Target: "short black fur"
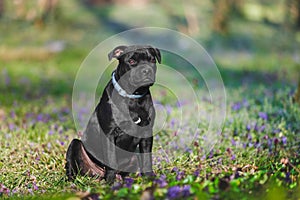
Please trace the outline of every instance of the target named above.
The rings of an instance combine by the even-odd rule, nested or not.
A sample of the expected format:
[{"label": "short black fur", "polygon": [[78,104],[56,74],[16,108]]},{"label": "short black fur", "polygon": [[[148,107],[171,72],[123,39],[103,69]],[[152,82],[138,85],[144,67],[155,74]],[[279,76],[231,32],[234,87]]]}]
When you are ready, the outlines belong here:
[{"label": "short black fur", "polygon": [[[117,83],[130,95],[141,95],[141,98],[131,98],[120,94],[116,90],[111,79],[105,88],[99,103],[91,117],[83,136],[82,141],[74,139],[68,148],[66,169],[69,180],[73,180],[77,174],[84,174],[88,173],[92,176],[98,173],[99,178],[103,177],[110,183],[114,181],[117,174],[124,176],[128,174],[127,172],[136,171],[139,167],[141,171],[150,174],[152,173],[152,160],[151,156],[153,141],[152,130],[155,117],[155,112],[149,88],[155,83],[156,61],[161,63],[161,55],[159,50],[150,46],[139,46],[141,45],[127,46],[122,45],[116,48],[108,54],[109,59],[115,58],[119,60],[119,64],[114,73]],[[138,159],[133,153],[123,154],[122,149],[126,152],[138,152],[142,153]]]}]

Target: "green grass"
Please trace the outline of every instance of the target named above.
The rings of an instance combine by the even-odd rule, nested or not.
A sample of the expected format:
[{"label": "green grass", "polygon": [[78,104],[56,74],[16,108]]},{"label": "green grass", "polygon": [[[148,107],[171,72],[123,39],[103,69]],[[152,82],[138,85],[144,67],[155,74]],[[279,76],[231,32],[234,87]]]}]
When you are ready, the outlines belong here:
[{"label": "green grass", "polygon": [[[280,29],[258,21],[248,21],[244,19],[234,19],[231,24],[232,28],[227,36],[212,34],[209,28],[194,37],[204,45],[217,63],[226,88],[227,102],[227,115],[218,142],[211,152],[204,152],[206,141],[202,136],[206,134],[208,123],[205,112],[213,108],[208,100],[209,96],[202,79],[197,76],[193,77],[193,73],[185,63],[174,60],[170,57],[163,58],[163,63],[186,73],[200,99],[201,123],[197,124],[198,139],[181,148],[180,141],[183,137],[176,135],[174,131],[180,122],[184,124],[182,130],[185,135],[192,135],[196,132],[192,128],[196,122],[194,118],[195,112],[188,104],[181,107],[189,112],[182,117],[174,95],[169,91],[157,86],[152,87],[153,97],[169,109],[169,114],[158,110],[158,119],[166,119],[165,127],[155,135],[154,148],[154,171],[157,177],[151,178],[141,177],[137,174],[131,174],[128,179],[112,187],[101,181],[87,177],[77,177],[74,182],[67,182],[65,175],[65,155],[68,145],[73,138],[80,138],[73,121],[71,103],[72,89],[76,74],[82,61],[96,44],[116,32],[107,20],[111,20],[127,27],[145,25],[148,17],[155,19],[149,25],[176,28],[185,24],[180,21],[176,25],[170,14],[184,15],[179,3],[173,13],[164,6],[154,3],[148,13],[146,8],[129,8],[133,10],[128,16],[120,6],[110,6],[97,10],[91,10],[76,3],[64,2],[61,9],[70,11],[61,13],[59,23],[52,22],[42,29],[21,21],[13,21],[8,13],[0,23],[0,149],[0,198],[25,199],[77,199],[89,195],[98,196],[102,199],[138,199],[142,196],[153,195],[157,199],[166,199],[171,193],[180,198],[199,199],[300,199],[300,187],[299,183],[300,163],[299,155],[300,107],[292,102],[292,96],[295,91],[296,82],[299,78],[299,63],[297,56],[299,41],[298,33],[284,34]],[[62,40],[67,44],[62,52],[52,53],[47,52],[46,43],[55,40]],[[203,7],[198,17],[202,19],[210,19],[211,4]],[[177,83],[165,74],[175,87],[181,88]],[[136,16],[139,16],[137,24],[133,23]],[[21,30],[23,34],[15,34]],[[105,18],[99,21],[99,16]]]},{"label": "green grass", "polygon": [[[96,193],[103,199],[116,198],[138,198],[147,187],[155,187],[154,195],[159,198],[164,198],[167,192],[167,188],[177,185],[190,185],[192,196],[205,197],[210,198],[218,194],[223,198],[246,198],[253,199],[257,196],[262,199],[262,195],[271,196],[279,191],[284,191],[283,194],[299,198],[297,191],[298,186],[299,166],[300,161],[298,157],[299,139],[295,133],[300,132],[300,126],[296,123],[299,119],[300,113],[299,106],[292,104],[290,97],[286,98],[290,91],[285,89],[277,90],[273,97],[259,98],[266,89],[264,88],[257,93],[258,98],[249,98],[249,107],[243,107],[236,112],[229,108],[227,119],[222,132],[223,137],[212,153],[205,158],[205,154],[200,148],[203,144],[203,140],[198,140],[200,147],[191,144],[192,153],[188,154],[178,151],[178,155],[170,156],[168,162],[164,156],[156,157],[162,161],[155,161],[154,170],[158,177],[165,174],[168,185],[162,188],[153,185],[151,180],[132,174],[134,182],[131,188],[124,187],[114,191],[103,181],[99,182],[87,177],[78,177],[74,183],[66,181],[64,168],[66,147],[72,138],[78,137],[74,128],[69,105],[70,97],[42,97],[37,100],[32,99],[28,102],[21,100],[15,100],[13,107],[1,107],[5,112],[6,119],[1,124],[1,159],[0,163],[1,171],[0,182],[13,192],[12,197],[16,198],[24,195],[29,198],[33,197],[54,198],[65,198],[69,196],[74,196],[74,192],[83,192]],[[156,142],[165,143],[173,133],[166,129],[159,133],[161,140]],[[266,122],[256,116],[259,111],[268,113],[269,118]],[[240,101],[243,97],[240,91],[232,91],[235,100]],[[246,125],[257,122],[258,131],[252,126],[249,131]],[[175,151],[169,146],[165,146],[164,150],[168,155],[172,155],[169,151]],[[200,133],[206,132],[206,126],[201,123],[199,129]],[[184,173],[181,179],[175,179],[180,172]],[[287,144],[281,142],[283,136],[287,137]],[[290,162],[283,164],[282,158],[288,158]],[[258,140],[261,147],[253,147]],[[161,146],[155,144],[155,152]],[[286,173],[290,173],[290,179],[286,179]],[[169,116],[168,125],[174,116]],[[231,139],[235,139],[236,145],[232,144]],[[199,176],[193,175],[199,169]],[[179,172],[174,172],[174,167],[178,168]],[[176,106],[173,112],[176,118]],[[277,137],[278,144],[273,143]],[[3,193],[1,197],[9,197]],[[267,143],[270,138],[272,144]],[[267,126],[261,131],[263,125]],[[275,129],[280,131],[274,133]]]}]

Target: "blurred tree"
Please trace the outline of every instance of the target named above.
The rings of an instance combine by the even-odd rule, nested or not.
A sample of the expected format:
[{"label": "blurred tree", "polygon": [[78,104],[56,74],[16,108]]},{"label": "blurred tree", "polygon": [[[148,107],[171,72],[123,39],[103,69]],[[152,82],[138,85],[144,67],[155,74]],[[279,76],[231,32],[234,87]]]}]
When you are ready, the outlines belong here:
[{"label": "blurred tree", "polygon": [[213,29],[215,32],[222,33],[222,34],[227,33],[228,29],[228,23],[230,19],[231,15],[236,14],[242,16],[242,9],[243,0],[214,0],[213,2],[214,6],[213,21],[212,23]]},{"label": "blurred tree", "polygon": [[297,28],[295,29],[300,29],[300,0],[286,0],[285,3],[286,7],[286,11],[285,22],[286,23],[290,26]]},{"label": "blurred tree", "polygon": [[242,0],[232,0],[232,13],[237,16],[240,17],[244,17],[242,10],[243,10],[244,1]]},{"label": "blurred tree", "polygon": [[0,0],[0,19],[3,15],[4,11],[4,0]]},{"label": "blurred tree", "polygon": [[50,17],[55,15],[56,10],[58,6],[58,0],[39,0],[38,3],[38,8],[40,11],[40,15],[37,16],[34,21],[38,25],[44,25],[45,23]]},{"label": "blurred tree", "polygon": [[295,0],[296,8],[296,28],[299,29],[300,29],[300,0]]},{"label": "blurred tree", "polygon": [[[59,0],[14,0],[10,5],[10,12],[8,12],[13,19],[32,22],[36,25],[41,26],[45,25],[46,21],[50,19],[50,18],[55,19],[58,17],[59,13],[58,8]],[[0,0],[0,2],[3,1],[5,0]]]},{"label": "blurred tree", "polygon": [[199,29],[200,31],[199,24],[198,15],[197,10],[194,5],[186,4],[183,5],[184,11],[184,13],[186,24],[179,24],[178,26],[179,30],[189,34],[190,35],[195,35],[199,34]]}]

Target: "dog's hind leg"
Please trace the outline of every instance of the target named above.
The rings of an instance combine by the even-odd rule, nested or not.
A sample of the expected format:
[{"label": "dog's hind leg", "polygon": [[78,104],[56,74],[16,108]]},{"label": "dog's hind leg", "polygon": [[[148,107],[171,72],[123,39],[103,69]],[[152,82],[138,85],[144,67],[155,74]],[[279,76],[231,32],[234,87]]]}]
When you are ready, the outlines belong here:
[{"label": "dog's hind leg", "polygon": [[66,166],[65,164],[66,174],[67,176],[69,181],[73,181],[78,173],[79,173],[79,165],[81,161],[80,162],[79,156],[81,148],[81,141],[77,139],[73,139],[71,143],[68,148],[66,156]]},{"label": "dog's hind leg", "polygon": [[87,175],[93,177],[103,178],[105,173],[105,170],[92,160],[87,153],[81,141],[77,139],[73,139],[67,151],[66,160],[67,160],[65,168],[66,168],[66,174],[69,180],[71,181],[75,179],[76,175],[80,174],[81,175]]}]

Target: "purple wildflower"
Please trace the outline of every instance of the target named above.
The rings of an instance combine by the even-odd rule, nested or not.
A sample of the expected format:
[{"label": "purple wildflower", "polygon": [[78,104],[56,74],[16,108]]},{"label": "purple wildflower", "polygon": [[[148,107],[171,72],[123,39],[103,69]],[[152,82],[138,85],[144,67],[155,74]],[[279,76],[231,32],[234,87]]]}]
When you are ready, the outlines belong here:
[{"label": "purple wildflower", "polygon": [[155,183],[161,188],[166,187],[168,184],[166,180],[166,176],[164,174],[160,176],[160,178],[154,180]]},{"label": "purple wildflower", "polygon": [[176,121],[173,117],[170,122],[171,128],[173,128],[175,126],[176,122]]},{"label": "purple wildflower", "polygon": [[254,148],[259,148],[261,145],[258,139],[257,139],[254,145],[256,147]]},{"label": "purple wildflower", "polygon": [[232,154],[231,159],[231,160],[235,160],[236,158],[235,154]]},{"label": "purple wildflower", "polygon": [[284,136],[280,139],[282,140],[282,144],[285,145],[287,144],[287,137]]},{"label": "purple wildflower", "polygon": [[193,152],[191,148],[187,147],[186,147],[185,151],[188,153],[192,153]]},{"label": "purple wildflower", "polygon": [[222,165],[222,160],[224,159],[220,158],[218,160],[218,164]]},{"label": "purple wildflower", "polygon": [[247,124],[246,129],[248,131],[252,130],[251,129],[251,125],[249,124]]},{"label": "purple wildflower", "polygon": [[182,102],[178,101],[177,100],[176,105],[179,109],[182,105]]},{"label": "purple wildflower", "polygon": [[64,114],[69,114],[70,113],[70,109],[67,107],[65,107],[61,109],[61,112]]},{"label": "purple wildflower", "polygon": [[249,107],[249,103],[248,100],[244,99],[243,102],[243,107],[248,108]]},{"label": "purple wildflower", "polygon": [[169,104],[165,106],[165,108],[168,116],[169,115],[170,115],[172,111],[172,108]]},{"label": "purple wildflower", "polygon": [[259,130],[259,125],[258,127],[257,122],[254,127],[254,130],[258,132]]},{"label": "purple wildflower", "polygon": [[212,149],[209,154],[209,158],[212,158],[214,154],[213,149]]},{"label": "purple wildflower", "polygon": [[194,172],[194,176],[198,177],[200,173],[200,170],[198,169]]},{"label": "purple wildflower", "polygon": [[10,123],[9,126],[9,130],[11,131],[15,130],[15,125],[12,123]]},{"label": "purple wildflower", "polygon": [[172,172],[176,172],[176,173],[180,170],[176,167],[173,167],[171,171]]},{"label": "purple wildflower", "polygon": [[273,129],[272,133],[275,134],[280,132],[282,130],[278,129]]},{"label": "purple wildflower", "polygon": [[131,188],[134,181],[132,178],[128,177],[127,177],[123,180],[125,181],[125,185],[127,188]]},{"label": "purple wildflower", "polygon": [[43,114],[38,114],[36,118],[37,121],[43,121]]},{"label": "purple wildflower", "polygon": [[253,135],[249,134],[248,133],[247,138],[249,141],[252,141],[252,136]]},{"label": "purple wildflower", "polygon": [[183,179],[183,178],[185,174],[185,172],[184,171],[181,171],[177,172],[176,180],[178,181],[182,179]]},{"label": "purple wildflower", "polygon": [[13,120],[16,116],[15,111],[11,111],[10,114],[11,118],[13,118]]},{"label": "purple wildflower", "polygon": [[32,118],[33,117],[33,113],[26,113],[25,116],[27,119]]},{"label": "purple wildflower", "polygon": [[[14,188],[11,193],[14,194],[16,194],[18,192],[18,188]],[[0,191],[0,193],[1,193],[1,192]]]},{"label": "purple wildflower", "polygon": [[270,151],[272,148],[272,139],[268,139],[267,144],[269,148]]},{"label": "purple wildflower", "polygon": [[60,128],[58,131],[59,134],[62,134],[63,132],[63,128]]},{"label": "purple wildflower", "polygon": [[287,183],[291,183],[292,181],[291,177],[290,176],[290,172],[286,172],[285,176],[286,174],[285,179],[285,180]]},{"label": "purple wildflower", "polygon": [[55,134],[54,133],[54,131],[53,130],[49,130],[48,134],[51,135]]},{"label": "purple wildflower", "polygon": [[10,191],[5,185],[1,184],[0,185],[0,196],[2,194],[6,194],[6,195],[10,194]]},{"label": "purple wildflower", "polygon": [[38,190],[39,189],[37,185],[36,186],[36,182],[33,182],[33,188],[34,190]]},{"label": "purple wildflower", "polygon": [[111,189],[114,190],[119,190],[122,186],[123,185],[119,182],[115,182]]},{"label": "purple wildflower", "polygon": [[190,196],[190,185],[185,185],[181,187],[179,186],[174,186],[169,188],[167,192],[167,197],[170,199],[174,199],[179,198],[186,197]]},{"label": "purple wildflower", "polygon": [[174,187],[170,187],[167,192],[167,197],[170,199],[174,199],[180,197],[181,188],[178,186],[172,186]]},{"label": "purple wildflower", "polygon": [[241,109],[242,105],[240,102],[237,102],[233,104],[231,108],[233,109],[231,110],[237,111]]},{"label": "purple wildflower", "polygon": [[236,146],[236,141],[233,139],[231,139],[231,144],[234,146]]},{"label": "purple wildflower", "polygon": [[259,112],[258,115],[261,119],[266,120],[268,119],[268,117],[267,113],[263,112]]},{"label": "purple wildflower", "polygon": [[265,130],[266,126],[267,125],[262,125],[259,129],[260,132],[263,132]]},{"label": "purple wildflower", "polygon": [[29,193],[33,195],[33,191],[30,187],[28,190]]},{"label": "purple wildflower", "polygon": [[190,185],[184,185],[182,188],[181,192],[183,197],[187,197],[190,196]]},{"label": "purple wildflower", "polygon": [[38,155],[35,159],[36,161],[40,161],[40,156]]},{"label": "purple wildflower", "polygon": [[243,148],[245,149],[247,147],[247,143],[243,143]]}]

